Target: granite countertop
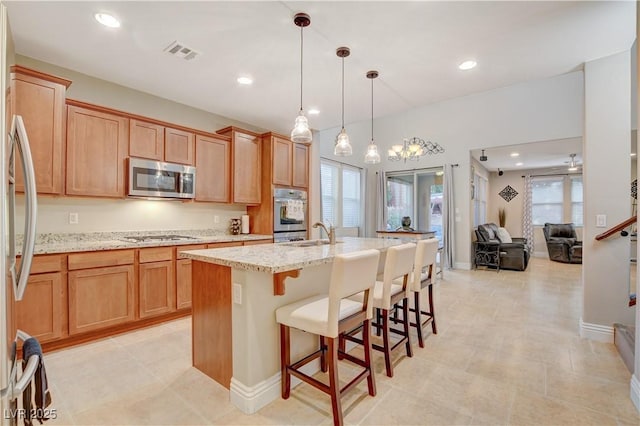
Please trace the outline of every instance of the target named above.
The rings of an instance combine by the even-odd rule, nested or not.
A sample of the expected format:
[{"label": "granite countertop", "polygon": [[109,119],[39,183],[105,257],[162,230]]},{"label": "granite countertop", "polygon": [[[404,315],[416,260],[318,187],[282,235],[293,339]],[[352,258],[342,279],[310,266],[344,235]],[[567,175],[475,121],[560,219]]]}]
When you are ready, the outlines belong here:
[{"label": "granite countertop", "polygon": [[[158,231],[120,232],[67,233],[55,234],[38,234],[34,254],[48,254],[93,251],[165,246],[172,246],[255,240],[272,239],[272,235],[249,234],[231,235],[226,234],[218,230],[207,229],[203,230],[180,230]],[[157,235],[178,235],[192,238],[189,239],[135,242],[126,240],[127,237],[136,236],[153,236]],[[22,247],[22,240],[20,235],[17,242],[16,252],[21,255]]]},{"label": "granite countertop", "polygon": [[336,245],[320,245],[308,247],[300,247],[292,246],[293,243],[282,243],[199,250],[181,251],[179,256],[183,258],[189,258],[200,261],[246,270],[273,273],[288,271],[332,262],[333,257],[338,254],[349,253],[369,249],[384,251],[389,247],[405,243],[401,239],[361,238],[344,237],[339,239]]}]

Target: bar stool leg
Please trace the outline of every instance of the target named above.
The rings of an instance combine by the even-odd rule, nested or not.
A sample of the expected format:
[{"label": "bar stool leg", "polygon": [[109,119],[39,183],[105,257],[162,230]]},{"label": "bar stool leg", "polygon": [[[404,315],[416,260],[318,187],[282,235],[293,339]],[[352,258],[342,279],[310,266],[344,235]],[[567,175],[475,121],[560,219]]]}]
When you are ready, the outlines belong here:
[{"label": "bar stool leg", "polygon": [[378,337],[381,336],[382,326],[382,317],[381,310],[379,309],[375,309],[376,313],[376,320],[375,322],[376,334]]},{"label": "bar stool leg", "polygon": [[419,345],[422,348],[424,348],[424,342],[422,332],[421,310],[420,305],[420,293],[416,291],[414,295],[415,321],[418,339]]},{"label": "bar stool leg", "polygon": [[281,361],[281,393],[283,399],[288,399],[290,395],[291,379],[290,375],[288,371],[288,367],[290,364],[290,328],[280,323],[280,339]]},{"label": "bar stool leg", "polygon": [[433,285],[431,283],[428,287],[429,308],[432,322],[432,328],[433,334],[437,334],[437,329],[435,316],[433,298],[432,289]]},{"label": "bar stool leg", "polygon": [[364,320],[362,331],[363,337],[364,355],[366,367],[368,370],[368,375],[367,379],[369,395],[374,396],[377,394],[374,374],[372,366],[372,352],[371,339],[370,320]]},{"label": "bar stool leg", "polygon": [[340,391],[340,385],[338,377],[338,344],[339,346],[338,338],[328,338],[328,351],[329,371],[330,393],[333,415],[334,425],[343,425],[343,418],[341,406]]},{"label": "bar stool leg", "polygon": [[384,351],[385,361],[386,373],[388,377],[393,377],[393,367],[391,363],[391,349],[390,340],[389,317],[389,311],[385,309],[377,309],[381,312],[382,320],[383,349]]},{"label": "bar stool leg", "polygon": [[320,342],[321,357],[320,358],[321,367],[321,371],[326,373],[327,371],[327,361],[326,357],[327,347],[326,341],[324,336],[319,336]]},{"label": "bar stool leg", "polygon": [[406,348],[406,352],[408,357],[412,357],[413,355],[412,349],[409,329],[410,325],[409,314],[408,298],[404,298],[402,303],[404,323],[404,333],[407,339],[405,344]]}]

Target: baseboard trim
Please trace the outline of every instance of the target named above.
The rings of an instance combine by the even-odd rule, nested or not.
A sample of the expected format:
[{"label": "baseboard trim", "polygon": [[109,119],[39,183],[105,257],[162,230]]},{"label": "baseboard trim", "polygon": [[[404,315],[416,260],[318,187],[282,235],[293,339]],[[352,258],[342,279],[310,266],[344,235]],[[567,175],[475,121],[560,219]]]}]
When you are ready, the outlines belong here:
[{"label": "baseboard trim", "polygon": [[[238,380],[232,377],[230,388],[230,402],[245,414],[253,414],[271,402],[281,397],[281,373],[279,372],[269,378],[251,387],[245,385]],[[309,375],[313,375],[320,370],[320,366],[319,359],[308,364],[301,368],[303,372]],[[293,388],[302,382],[295,377],[291,377],[291,387]]]},{"label": "baseboard trim", "polygon": [[630,397],[638,412],[640,413],[640,380],[634,373],[631,378],[630,385]]},{"label": "baseboard trim", "polygon": [[454,269],[467,270],[471,270],[471,268],[472,264],[469,262],[455,262],[454,265]]},{"label": "baseboard trim", "polygon": [[588,339],[605,343],[614,343],[614,331],[613,327],[590,323],[583,322],[582,318],[580,318],[580,336]]}]

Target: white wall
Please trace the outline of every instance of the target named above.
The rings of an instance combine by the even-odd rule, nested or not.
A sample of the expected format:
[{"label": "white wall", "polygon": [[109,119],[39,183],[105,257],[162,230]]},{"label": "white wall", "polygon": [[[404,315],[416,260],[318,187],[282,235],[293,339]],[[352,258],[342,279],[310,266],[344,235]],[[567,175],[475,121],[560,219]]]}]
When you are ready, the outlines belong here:
[{"label": "white wall", "polygon": [[[374,211],[375,171],[380,169],[389,171],[441,166],[446,163],[459,165],[454,171],[455,198],[454,206],[459,209],[461,217],[457,223],[455,249],[456,267],[470,268],[471,225],[466,216],[470,211],[470,150],[490,146],[502,146],[537,141],[581,136],[583,129],[583,72],[575,72],[542,80],[529,82],[433,104],[411,110],[404,114],[384,117],[375,120],[375,139],[383,158],[382,164],[369,168],[367,196],[367,211]],[[437,142],[445,148],[445,153],[423,157],[419,162],[396,163],[387,161],[385,154],[390,146],[412,135]],[[354,155],[340,160],[362,167],[366,147],[370,139],[370,120],[347,125],[346,129],[354,146]],[[338,127],[320,132],[320,154],[333,159],[333,146]],[[367,235],[373,235],[375,230],[372,223],[367,225]]]},{"label": "white wall", "polygon": [[614,323],[633,324],[633,308],[627,308],[629,271],[629,243],[627,238],[614,237],[598,242],[593,238],[606,229],[595,227],[597,214],[606,214],[608,228],[629,218],[629,194],[630,170],[629,166],[630,143],[630,52],[626,51],[615,55],[585,63],[585,124],[583,158],[583,182],[585,190],[584,210],[583,269],[583,310],[581,334],[588,337],[612,340],[610,329]]},{"label": "white wall", "polygon": [[[246,213],[246,205],[228,205],[224,204],[164,201],[154,201],[131,199],[109,199],[39,196],[38,233],[109,231],[128,231],[177,229],[213,229],[226,230],[229,225],[229,219]],[[197,129],[211,132],[229,125],[233,125],[256,131],[265,131],[248,124],[210,113],[73,71],[27,57],[16,55],[16,60],[18,64],[72,80],[72,84],[67,91],[67,97]],[[79,213],[79,225],[69,225],[68,217],[71,212]],[[20,198],[18,209],[18,214],[23,211]],[[217,215],[219,222],[213,221]]]}]

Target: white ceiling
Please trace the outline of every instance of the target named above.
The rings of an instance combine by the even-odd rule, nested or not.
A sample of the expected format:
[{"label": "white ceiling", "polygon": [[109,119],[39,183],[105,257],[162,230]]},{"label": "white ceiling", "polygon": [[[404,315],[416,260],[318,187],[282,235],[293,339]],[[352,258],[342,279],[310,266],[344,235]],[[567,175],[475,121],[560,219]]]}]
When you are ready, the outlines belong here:
[{"label": "white ceiling", "polygon": [[[311,15],[311,26],[305,29],[305,82],[304,107],[321,109],[320,115],[308,117],[312,128],[319,130],[340,125],[340,60],[335,54],[336,47],[349,45],[353,54],[345,59],[346,123],[370,119],[370,81],[364,76],[369,69],[381,71],[375,87],[375,116],[384,116],[438,101],[569,72],[580,68],[584,62],[631,48],[635,35],[635,2],[523,2],[75,2],[38,2],[6,1],[15,46],[18,53],[268,129],[288,134],[297,113],[299,98],[299,28],[292,23],[293,14],[303,11]],[[197,59],[187,62],[162,52],[175,39],[202,53]],[[116,30],[100,26],[92,17],[96,11],[110,11],[122,21],[122,27]],[[478,68],[464,72],[457,69],[459,62],[472,58],[478,61]],[[254,77],[253,87],[242,87],[235,82],[240,73]]]}]

